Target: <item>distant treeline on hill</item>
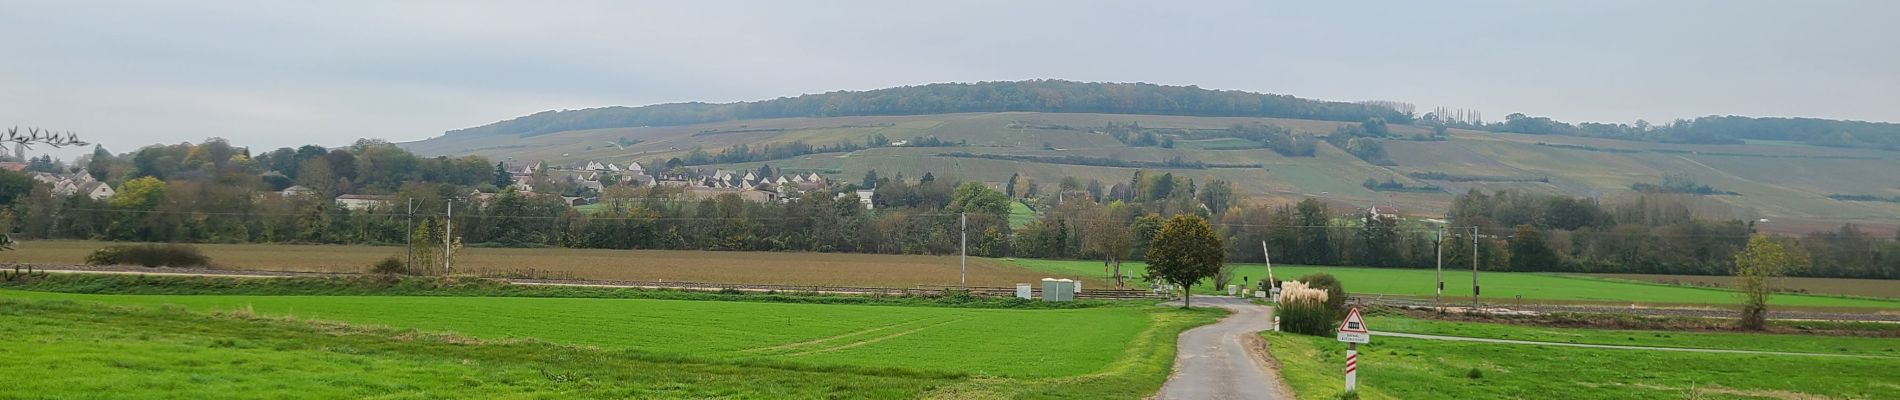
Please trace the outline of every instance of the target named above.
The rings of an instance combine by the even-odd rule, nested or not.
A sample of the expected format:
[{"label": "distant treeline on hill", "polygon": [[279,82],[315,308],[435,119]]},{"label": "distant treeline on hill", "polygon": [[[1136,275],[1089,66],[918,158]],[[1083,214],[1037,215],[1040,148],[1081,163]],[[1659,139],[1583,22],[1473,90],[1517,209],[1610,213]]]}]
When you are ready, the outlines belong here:
[{"label": "distant treeline on hill", "polygon": [[1714,144],[1740,144],[1747,140],[1792,141],[1821,146],[1900,150],[1900,124],[1895,123],[1798,118],[1723,116],[1704,116],[1691,120],[1683,119],[1660,125],[1639,121],[1633,124],[1609,123],[1585,123],[1571,124],[1545,117],[1536,117],[1514,112],[1502,122],[1478,123],[1446,120],[1435,114],[1427,114],[1421,118],[1422,123],[1499,132],[1590,137],[1669,143]]},{"label": "distant treeline on hill", "polygon": [[480,135],[510,135],[529,136],[573,130],[624,127],[684,125],[746,119],[809,117],[915,115],[972,112],[1003,112],[1007,111],[1289,118],[1342,121],[1360,121],[1375,117],[1402,124],[1411,121],[1411,115],[1382,106],[1304,99],[1292,96],[1141,83],[1111,83],[1052,80],[1031,80],[1007,82],[943,83],[862,91],[839,91],[760,101],[717,104],[694,102],[630,107],[620,106],[575,110],[547,111],[477,127],[448,131],[449,136]]},{"label": "distant treeline on hill", "polygon": [[1541,176],[1500,176],[1466,175],[1451,174],[1438,171],[1428,171],[1426,172],[1415,172],[1405,173],[1409,177],[1420,180],[1436,180],[1454,182],[1533,182],[1548,183],[1550,178]]},{"label": "distant treeline on hill", "polygon": [[940,157],[972,158],[1074,165],[1131,168],[1166,168],[1189,169],[1228,168],[1262,168],[1262,164],[1218,164],[1187,160],[1179,156],[1174,157],[1162,162],[1121,160],[1117,159],[1079,156],[1072,155],[1056,156],[1001,154],[981,154],[964,152],[936,153]]},{"label": "distant treeline on hill", "polygon": [[1831,194],[1827,196],[1831,199],[1843,201],[1878,202],[1885,202],[1900,203],[1900,196],[1884,196],[1860,194]]}]

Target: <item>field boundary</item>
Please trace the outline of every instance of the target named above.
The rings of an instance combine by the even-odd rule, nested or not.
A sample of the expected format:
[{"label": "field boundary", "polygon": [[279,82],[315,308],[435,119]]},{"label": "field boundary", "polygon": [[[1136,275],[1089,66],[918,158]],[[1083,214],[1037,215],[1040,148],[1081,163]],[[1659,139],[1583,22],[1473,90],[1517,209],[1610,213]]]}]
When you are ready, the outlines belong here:
[{"label": "field boundary", "polygon": [[1373,331],[1372,335],[1424,340],[1453,341],[1521,345],[1549,346],[1625,350],[1664,351],[1710,353],[1766,355],[1783,356],[1847,357],[1853,358],[1894,359],[1894,357],[1854,354],[1836,354],[1723,349],[1675,347],[1636,346],[1578,343],[1551,342],[1453,336],[1419,334],[1383,331]]},{"label": "field boundary", "polygon": [[[948,286],[922,285],[906,288],[714,283],[674,281],[569,280],[513,278],[473,278],[506,283],[511,285],[666,290],[709,292],[735,291],[753,293],[797,295],[801,294],[824,295],[908,297],[914,296],[937,295],[966,290]],[[144,275],[182,277],[266,278],[346,278],[372,276],[367,274],[234,270],[195,268],[165,268],[72,266],[66,265],[35,265],[35,272],[69,274]],[[1161,298],[1137,290],[1085,289],[1074,297],[1079,300],[1140,300]],[[1014,288],[969,287],[967,291],[971,296],[1001,298],[1014,297]]]},{"label": "field boundary", "polygon": [[[1578,275],[1587,273],[1546,272],[1541,274],[1562,278],[1636,284],[1666,287],[1699,289],[1726,292],[1735,292],[1731,289],[1705,287],[1701,286],[1670,284],[1632,279]],[[1857,300],[1861,300],[1900,303],[1900,298],[1849,295],[1828,293],[1778,293],[1772,293],[1777,296],[1784,295],[1834,298]],[[1693,276],[1726,277],[1721,275],[1695,275]],[[1815,277],[1780,277],[1784,278],[1817,278]],[[1864,278],[1835,278],[1839,279],[1866,279]],[[1900,280],[1895,282],[1900,285]]]}]

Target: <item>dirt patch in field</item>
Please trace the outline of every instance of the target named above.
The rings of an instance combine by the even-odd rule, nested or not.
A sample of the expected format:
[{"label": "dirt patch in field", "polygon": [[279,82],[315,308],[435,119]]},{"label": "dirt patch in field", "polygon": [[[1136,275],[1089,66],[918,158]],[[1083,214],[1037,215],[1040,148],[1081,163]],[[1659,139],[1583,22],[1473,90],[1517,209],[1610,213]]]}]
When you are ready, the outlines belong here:
[{"label": "dirt patch in field", "polygon": [[1759,398],[1766,398],[1782,400],[1821,400],[1829,398],[1827,397],[1804,393],[1779,390],[1744,390],[1715,387],[1707,387],[1703,388],[1696,388],[1697,392],[1705,395],[1710,394],[1715,394]]},{"label": "dirt patch in field", "polygon": [[[956,257],[936,256],[806,253],[550,249],[472,249],[458,261],[458,270],[479,275],[533,278],[535,274],[566,275],[573,278],[597,280],[674,281],[835,286],[906,287],[921,285],[958,285],[959,264]],[[970,259],[968,271],[969,284],[973,286],[1011,286],[1019,282],[1034,282],[1047,276],[1024,268],[980,259]]]},{"label": "dirt patch in field", "polygon": [[[1835,278],[1783,277],[1774,279],[1774,287],[1786,293],[1796,293],[1853,296],[1885,298],[1900,298],[1900,281],[1892,280]],[[1729,289],[1733,287],[1735,278],[1726,276],[1667,275],[1628,274],[1575,274],[1588,277],[1638,281],[1678,286],[1682,286]]]},{"label": "dirt patch in field", "polygon": [[[557,248],[464,248],[455,257],[456,272],[502,278],[707,282],[714,283],[906,288],[921,285],[959,285],[959,259],[953,256],[895,255],[820,253],[578,249]],[[372,246],[245,244],[196,244],[222,270],[334,273],[365,273],[370,264],[387,257],[404,255],[402,247]],[[16,251],[6,252],[0,262],[52,265],[79,265],[91,251],[116,243],[85,241],[24,241]],[[1016,283],[1032,283],[1051,276],[1012,264],[973,257],[968,262],[968,282],[971,286],[1012,287]]]}]

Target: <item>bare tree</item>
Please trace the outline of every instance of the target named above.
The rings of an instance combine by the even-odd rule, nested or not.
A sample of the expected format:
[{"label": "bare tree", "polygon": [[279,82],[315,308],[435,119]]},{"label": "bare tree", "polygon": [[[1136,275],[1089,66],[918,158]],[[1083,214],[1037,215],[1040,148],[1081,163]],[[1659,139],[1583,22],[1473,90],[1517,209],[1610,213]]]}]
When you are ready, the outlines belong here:
[{"label": "bare tree", "polygon": [[1084,243],[1092,250],[1105,256],[1104,272],[1114,281],[1117,288],[1125,287],[1121,265],[1122,260],[1129,256],[1134,246],[1134,239],[1132,229],[1123,216],[1126,207],[1117,202],[1098,209],[1085,226]]}]

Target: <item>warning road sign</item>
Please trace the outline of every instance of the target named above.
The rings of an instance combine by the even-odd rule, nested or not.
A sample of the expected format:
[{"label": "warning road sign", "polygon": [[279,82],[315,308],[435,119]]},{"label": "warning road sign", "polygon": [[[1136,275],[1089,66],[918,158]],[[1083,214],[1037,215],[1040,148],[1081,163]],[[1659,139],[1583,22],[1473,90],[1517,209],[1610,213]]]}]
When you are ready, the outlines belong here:
[{"label": "warning road sign", "polygon": [[1349,313],[1338,329],[1338,334],[1337,338],[1339,341],[1353,343],[1369,343],[1370,334],[1357,307],[1351,309]]}]

